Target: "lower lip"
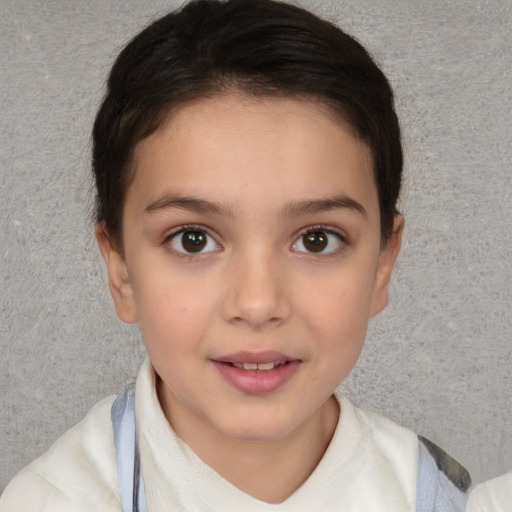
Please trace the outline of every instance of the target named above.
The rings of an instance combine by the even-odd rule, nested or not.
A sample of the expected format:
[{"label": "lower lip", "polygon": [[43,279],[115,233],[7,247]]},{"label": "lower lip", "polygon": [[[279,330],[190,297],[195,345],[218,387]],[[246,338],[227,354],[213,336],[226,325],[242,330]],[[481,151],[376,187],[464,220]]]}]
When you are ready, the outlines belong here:
[{"label": "lower lip", "polygon": [[226,381],[241,392],[249,394],[262,394],[274,392],[292,378],[299,368],[301,363],[298,359],[279,366],[271,370],[246,370],[235,367],[230,364],[213,361],[213,363]]}]

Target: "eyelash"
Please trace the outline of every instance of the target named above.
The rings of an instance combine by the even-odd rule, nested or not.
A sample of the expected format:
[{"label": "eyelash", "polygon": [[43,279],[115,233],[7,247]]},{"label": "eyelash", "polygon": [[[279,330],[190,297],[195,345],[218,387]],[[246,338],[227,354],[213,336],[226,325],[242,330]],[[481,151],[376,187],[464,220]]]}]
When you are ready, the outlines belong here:
[{"label": "eyelash", "polygon": [[[167,235],[164,240],[164,245],[167,245],[169,250],[178,256],[185,258],[196,257],[210,252],[214,252],[214,250],[210,250],[205,252],[202,251],[194,252],[181,251],[172,246],[172,242],[177,239],[178,236],[188,232],[192,232],[203,233],[211,240],[216,244],[216,249],[220,248],[219,244],[216,242],[214,237],[210,235],[208,231],[205,227],[198,225],[183,225],[178,228]],[[207,239],[206,244],[210,243]]]},{"label": "eyelash", "polygon": [[[338,254],[344,250],[348,244],[347,237],[343,234],[324,225],[313,225],[315,226],[310,226],[302,230],[296,238],[291,247],[297,252],[311,256],[316,256],[326,257]],[[317,252],[313,251],[298,251],[295,247],[300,241],[304,246],[304,238],[309,234],[315,234],[317,233],[322,233],[328,235],[332,235],[336,237],[339,245],[333,249],[326,252],[323,250]],[[329,245],[329,240],[327,242]]]},{"label": "eyelash", "polygon": [[[293,251],[303,254],[314,256],[316,255],[325,257],[336,254],[344,250],[348,242],[345,235],[323,225],[314,225],[304,229],[295,237],[291,247]],[[164,240],[164,244],[169,246],[169,250],[180,257],[187,258],[195,257],[215,251],[220,248],[214,237],[210,235],[207,229],[199,225],[183,225],[178,228],[166,236]],[[207,238],[205,248],[212,241],[216,244],[216,248],[205,251],[201,249],[196,252],[186,250],[182,251],[172,246],[172,243],[178,236],[188,232],[204,233]],[[296,246],[300,243],[305,247],[304,241],[304,237],[315,234],[324,234],[328,235],[327,246],[331,243],[329,239],[329,235],[336,237],[339,245],[326,253],[323,247],[319,251],[303,250],[297,250]]]}]

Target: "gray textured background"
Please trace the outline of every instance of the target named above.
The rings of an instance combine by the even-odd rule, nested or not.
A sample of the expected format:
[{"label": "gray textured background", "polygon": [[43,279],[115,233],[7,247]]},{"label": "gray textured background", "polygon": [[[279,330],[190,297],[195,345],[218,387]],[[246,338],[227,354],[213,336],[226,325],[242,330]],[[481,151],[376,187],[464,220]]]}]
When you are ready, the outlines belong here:
[{"label": "gray textured background", "polygon": [[[372,323],[364,354],[343,388],[356,403],[383,413],[442,445],[470,469],[477,482],[512,469],[512,365],[511,288],[512,284],[511,85],[511,2],[507,0],[346,0],[303,0],[303,4],[338,22],[369,47],[394,83],[405,136],[407,177],[403,198],[406,227],[405,243],[392,286],[392,301],[387,311]],[[0,302],[0,489],[19,470],[82,416],[101,397],[116,392],[135,377],[143,354],[136,327],[124,326],[117,320],[107,292],[104,270],[94,243],[90,221],[89,133],[109,66],[123,43],[151,19],[178,3],[161,0],[0,0],[0,247],[2,292]]]}]

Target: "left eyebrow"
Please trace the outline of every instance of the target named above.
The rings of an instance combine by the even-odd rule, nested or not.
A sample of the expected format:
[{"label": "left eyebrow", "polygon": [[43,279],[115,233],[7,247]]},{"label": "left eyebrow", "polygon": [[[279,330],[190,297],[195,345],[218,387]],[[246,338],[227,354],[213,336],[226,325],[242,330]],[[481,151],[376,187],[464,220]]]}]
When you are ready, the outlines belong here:
[{"label": "left eyebrow", "polygon": [[349,197],[345,196],[337,196],[332,198],[320,199],[314,199],[299,201],[288,204],[283,208],[282,212],[284,216],[303,216],[309,214],[317,213],[337,209],[348,209],[356,212],[366,217],[367,213],[364,207],[360,203]]},{"label": "left eyebrow", "polygon": [[232,216],[232,209],[221,204],[199,198],[179,195],[165,195],[148,204],[144,210],[145,213],[149,213],[168,208],[175,208],[200,213],[211,213],[226,216]]}]

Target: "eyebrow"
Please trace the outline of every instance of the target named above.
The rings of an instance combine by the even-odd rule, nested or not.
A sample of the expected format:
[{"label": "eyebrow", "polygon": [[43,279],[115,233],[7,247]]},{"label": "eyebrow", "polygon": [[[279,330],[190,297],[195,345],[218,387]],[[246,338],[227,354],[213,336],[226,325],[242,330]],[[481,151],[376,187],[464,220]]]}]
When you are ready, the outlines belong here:
[{"label": "eyebrow", "polygon": [[165,195],[150,203],[143,211],[149,213],[168,208],[176,208],[201,213],[211,213],[229,217],[233,215],[231,208],[225,206],[219,203],[198,198],[176,195]]},{"label": "eyebrow", "polygon": [[360,203],[349,197],[342,195],[324,199],[315,199],[299,201],[291,203],[285,206],[282,213],[286,216],[302,216],[342,208],[351,210],[366,216],[367,214],[366,210]]},{"label": "eyebrow", "polygon": [[[193,197],[176,195],[165,195],[150,203],[144,210],[144,212],[150,213],[169,208],[176,208],[201,213],[213,213],[221,216],[232,217],[234,212],[231,207],[212,201]],[[281,212],[282,215],[288,217],[298,217],[321,212],[342,208],[351,210],[366,216],[367,214],[365,209],[360,203],[349,197],[345,196],[336,196],[331,198],[300,200],[285,205]]]}]

